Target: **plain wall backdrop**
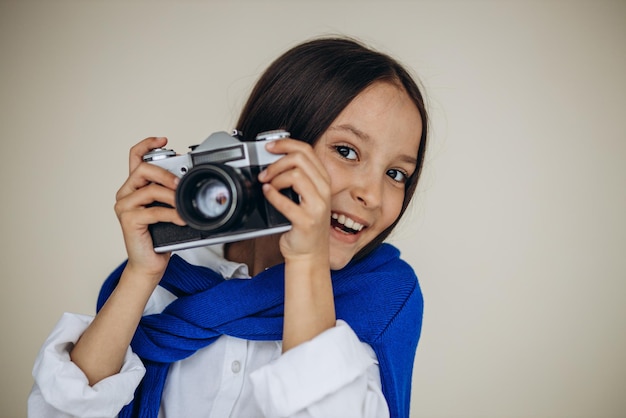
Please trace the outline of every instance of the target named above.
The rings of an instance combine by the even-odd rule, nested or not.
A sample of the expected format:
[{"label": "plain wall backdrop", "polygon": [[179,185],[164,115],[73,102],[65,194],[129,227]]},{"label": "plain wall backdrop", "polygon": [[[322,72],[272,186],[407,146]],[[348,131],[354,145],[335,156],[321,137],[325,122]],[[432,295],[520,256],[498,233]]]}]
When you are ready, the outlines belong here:
[{"label": "plain wall backdrop", "polygon": [[418,273],[425,298],[423,331],[415,362],[412,417],[622,417],[626,415],[626,9],[626,1],[589,0],[503,1],[140,1],[1,1],[0,6],[0,90],[1,192],[0,313],[1,340],[0,417],[25,417],[27,395],[32,384],[31,369],[38,349],[64,311],[92,314],[100,283],[125,256],[120,230],[113,211],[114,195],[126,177],[128,148],[146,136],[168,135],[171,147],[182,153],[214,131],[232,129],[241,106],[260,72],[280,53],[303,40],[326,34],[348,34],[395,56],[415,71],[425,88],[432,117],[432,136],[423,178],[412,209],[391,239]]}]

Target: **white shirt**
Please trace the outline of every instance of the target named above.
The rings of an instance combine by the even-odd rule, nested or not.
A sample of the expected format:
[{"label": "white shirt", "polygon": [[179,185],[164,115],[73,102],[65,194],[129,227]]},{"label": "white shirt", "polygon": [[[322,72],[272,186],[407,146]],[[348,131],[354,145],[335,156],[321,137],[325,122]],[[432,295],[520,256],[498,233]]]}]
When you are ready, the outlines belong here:
[{"label": "white shirt", "polygon": [[[283,354],[280,341],[250,341],[223,335],[213,343],[186,359],[172,364],[166,380],[159,414],[160,418],[229,417],[377,417],[389,417],[388,407],[382,393],[378,363],[375,354],[369,345],[361,342],[347,323],[339,320],[335,327]],[[83,372],[70,360],[69,351],[91,322],[94,317],[65,313],[40,350],[33,369],[34,385],[28,400],[28,416],[32,418],[115,417],[124,405],[131,401],[135,390],[146,371],[139,357],[128,348],[121,372],[90,386]],[[222,245],[183,251],[178,254],[192,264],[203,265],[221,273],[226,278],[249,278],[247,265],[226,261],[222,255]],[[146,307],[144,314],[160,313],[176,297],[162,287],[157,287]]]}]

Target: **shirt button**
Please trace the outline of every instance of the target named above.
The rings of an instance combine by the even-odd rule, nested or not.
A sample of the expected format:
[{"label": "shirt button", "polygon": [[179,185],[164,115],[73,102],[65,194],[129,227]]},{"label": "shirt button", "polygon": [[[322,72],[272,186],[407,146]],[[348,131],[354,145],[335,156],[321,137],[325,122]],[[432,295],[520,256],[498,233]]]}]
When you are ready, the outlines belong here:
[{"label": "shirt button", "polygon": [[237,373],[239,373],[241,369],[241,363],[238,361],[233,361],[231,365],[231,371],[236,374]]}]

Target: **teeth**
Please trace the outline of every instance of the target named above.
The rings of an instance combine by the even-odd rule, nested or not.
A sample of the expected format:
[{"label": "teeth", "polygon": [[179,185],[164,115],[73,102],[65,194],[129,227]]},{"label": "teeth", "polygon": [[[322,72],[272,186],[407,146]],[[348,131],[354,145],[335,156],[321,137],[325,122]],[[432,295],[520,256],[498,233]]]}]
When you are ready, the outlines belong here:
[{"label": "teeth", "polygon": [[332,218],[347,228],[351,229],[355,231],[361,231],[364,227],[363,225],[357,222],[350,218],[349,218],[342,214],[332,213]]}]

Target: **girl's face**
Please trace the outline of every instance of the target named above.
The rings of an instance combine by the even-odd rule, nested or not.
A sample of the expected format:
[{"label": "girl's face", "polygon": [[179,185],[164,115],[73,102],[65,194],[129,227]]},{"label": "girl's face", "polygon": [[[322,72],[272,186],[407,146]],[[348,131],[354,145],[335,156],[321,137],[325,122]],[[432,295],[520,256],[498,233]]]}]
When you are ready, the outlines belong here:
[{"label": "girl's face", "polygon": [[416,170],[416,161],[422,128],[421,118],[418,109],[403,89],[387,82],[377,82],[358,95],[339,115],[315,144],[314,149],[331,177],[330,264],[333,271],[342,268],[364,247],[393,223],[400,214],[405,194],[405,180]]}]

